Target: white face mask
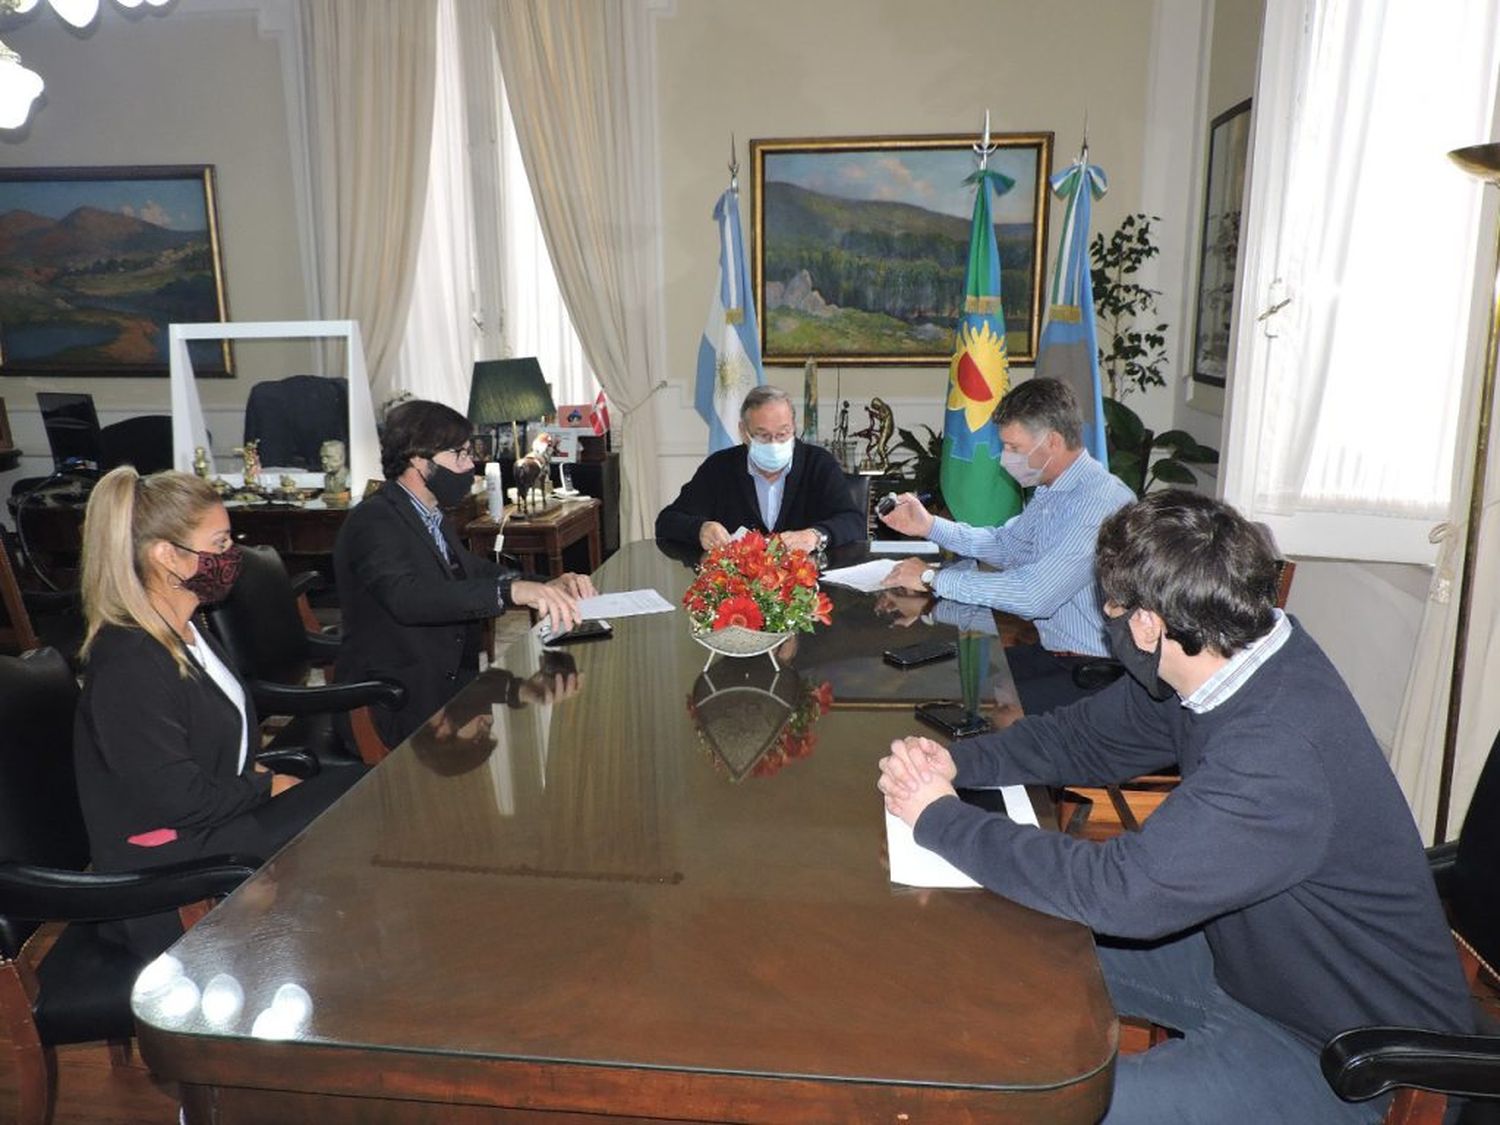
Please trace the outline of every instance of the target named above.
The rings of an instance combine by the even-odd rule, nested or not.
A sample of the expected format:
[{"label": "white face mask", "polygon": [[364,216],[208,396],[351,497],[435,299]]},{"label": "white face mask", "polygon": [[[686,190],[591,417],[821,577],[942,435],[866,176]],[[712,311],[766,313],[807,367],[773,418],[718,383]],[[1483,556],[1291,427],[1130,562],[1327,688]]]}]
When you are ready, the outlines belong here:
[{"label": "white face mask", "polygon": [[1001,449],[1001,465],[1011,475],[1022,488],[1032,488],[1039,484],[1051,458],[1050,454],[1041,467],[1035,468],[1031,466],[1029,459],[1045,438],[1036,441],[1030,450],[1024,453]]},{"label": "white face mask", "polygon": [[773,473],[785,470],[792,460],[795,438],[790,438],[783,442],[768,442],[764,443],[752,440],[749,444],[749,458],[756,468],[768,473]]}]

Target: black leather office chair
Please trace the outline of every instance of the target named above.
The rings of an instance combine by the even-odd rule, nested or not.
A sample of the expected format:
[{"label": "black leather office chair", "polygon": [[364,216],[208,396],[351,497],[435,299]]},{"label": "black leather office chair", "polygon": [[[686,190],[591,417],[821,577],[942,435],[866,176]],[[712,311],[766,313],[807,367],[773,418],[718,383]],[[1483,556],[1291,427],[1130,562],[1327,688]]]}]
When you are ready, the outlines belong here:
[{"label": "black leather office chair", "polygon": [[870,492],[871,476],[861,474],[844,472],[844,476],[851,500],[855,508],[861,512],[864,516],[867,533],[871,525],[870,506]]},{"label": "black leather office chair", "polygon": [[262,382],[252,387],[247,400],[243,435],[245,441],[258,440],[261,465],[268,467],[290,467],[316,471],[321,468],[320,447],[324,440],[335,439],[348,443],[347,380],[309,375],[294,375],[275,381]]},{"label": "black leather office chair", "polygon": [[368,706],[400,707],[405,699],[405,687],[393,681],[378,679],[345,684],[305,685],[313,666],[332,666],[340,646],[337,636],[308,631],[297,605],[306,584],[294,584],[273,547],[249,547],[244,549],[244,569],[227,599],[204,610],[209,624],[249,689],[260,717],[289,716],[293,719],[274,736],[270,750],[304,750],[323,765],[341,765],[361,761],[346,748],[333,716]]},{"label": "black leather office chair", "polygon": [[[257,860],[229,857],[207,858],[131,874],[98,874],[83,871],[91,857],[75,786],[72,737],[79,686],[65,661],[52,649],[38,649],[21,658],[0,657],[0,1028],[0,1040],[9,1049],[19,1097],[13,1118],[0,1109],[0,1117],[32,1125],[48,1121],[56,1082],[54,1048],[63,1044],[104,1040],[123,1044],[134,1034],[129,992],[143,965],[135,955],[101,934],[99,923],[169,911],[228,893],[253,872]],[[69,923],[43,957],[30,942],[42,922]]]},{"label": "black leather office chair", "polygon": [[100,430],[101,472],[106,472],[121,465],[130,464],[142,475],[173,468],[173,453],[172,422],[170,415],[141,415],[106,425]]},{"label": "black leather office chair", "polygon": [[[1467,1106],[1459,1120],[1500,1120],[1500,1027],[1481,1020],[1481,1035],[1455,1036],[1402,1028],[1370,1027],[1350,1029],[1333,1038],[1324,1048],[1320,1062],[1325,1076],[1337,1094],[1347,1101],[1365,1101],[1394,1089],[1400,1090],[1385,1119],[1389,1124],[1443,1119],[1435,1097],[1421,1095],[1420,1090],[1479,1099]],[[1481,975],[1492,985],[1500,982],[1500,885],[1500,738],[1496,736],[1457,840],[1428,849],[1428,858],[1471,984]],[[1425,1111],[1435,1117],[1408,1116]]]}]

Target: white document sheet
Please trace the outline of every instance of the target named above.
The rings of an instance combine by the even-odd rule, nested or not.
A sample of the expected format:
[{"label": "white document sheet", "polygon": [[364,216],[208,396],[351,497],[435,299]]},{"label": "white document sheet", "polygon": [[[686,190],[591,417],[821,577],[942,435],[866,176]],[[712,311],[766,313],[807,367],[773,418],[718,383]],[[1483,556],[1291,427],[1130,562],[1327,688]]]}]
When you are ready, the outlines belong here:
[{"label": "white document sheet", "polygon": [[623,617],[670,612],[677,608],[654,589],[647,588],[638,590],[599,594],[593,597],[580,599],[577,604],[582,618],[595,619],[606,617]]},{"label": "white document sheet", "polygon": [[923,540],[872,540],[868,541],[871,555],[893,555],[903,557],[915,556],[924,557],[936,557],[940,552],[939,546],[931,541]]},{"label": "white document sheet", "polygon": [[826,570],[820,576],[820,582],[850,587],[863,592],[876,592],[882,588],[882,583],[896,565],[896,561],[891,559],[876,559],[852,566]]},{"label": "white document sheet", "polygon": [[[890,878],[891,882],[907,886],[941,888],[972,888],[980,885],[937,854],[917,844],[911,828],[887,811],[885,817]],[[1038,820],[1023,785],[999,786],[1008,815],[1015,823],[1039,827]]]}]

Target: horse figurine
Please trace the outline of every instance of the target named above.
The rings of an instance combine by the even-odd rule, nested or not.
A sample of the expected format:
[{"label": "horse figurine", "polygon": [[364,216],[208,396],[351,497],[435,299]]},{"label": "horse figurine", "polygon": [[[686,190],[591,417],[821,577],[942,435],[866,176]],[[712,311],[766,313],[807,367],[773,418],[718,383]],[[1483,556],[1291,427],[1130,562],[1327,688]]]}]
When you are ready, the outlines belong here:
[{"label": "horse figurine", "polygon": [[543,492],[542,507],[546,506],[546,496],[550,482],[550,463],[556,439],[550,433],[541,432],[532,443],[531,451],[516,462],[514,469],[518,508],[522,515],[529,515],[531,508],[531,490],[540,483]]}]

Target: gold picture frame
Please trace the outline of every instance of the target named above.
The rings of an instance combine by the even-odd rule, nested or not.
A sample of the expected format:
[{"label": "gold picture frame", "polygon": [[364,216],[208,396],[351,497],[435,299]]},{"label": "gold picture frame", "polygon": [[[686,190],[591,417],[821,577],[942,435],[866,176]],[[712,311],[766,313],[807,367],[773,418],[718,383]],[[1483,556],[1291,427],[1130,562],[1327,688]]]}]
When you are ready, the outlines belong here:
[{"label": "gold picture frame", "polygon": [[[964,182],[977,166],[974,134],[950,135],[760,139],[749,142],[753,174],[753,283],[764,364],[801,365],[810,357],[821,363],[888,366],[945,365],[951,360],[954,328],[963,302],[974,187]],[[994,134],[989,167],[1016,181],[1009,193],[992,199],[1001,258],[1008,347],[1012,364],[1033,364],[1040,333],[1047,244],[1048,188],[1053,140],[1052,132]]]}]

